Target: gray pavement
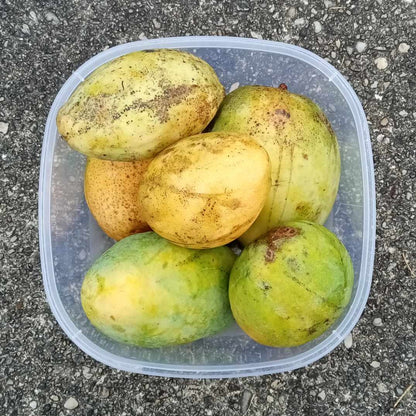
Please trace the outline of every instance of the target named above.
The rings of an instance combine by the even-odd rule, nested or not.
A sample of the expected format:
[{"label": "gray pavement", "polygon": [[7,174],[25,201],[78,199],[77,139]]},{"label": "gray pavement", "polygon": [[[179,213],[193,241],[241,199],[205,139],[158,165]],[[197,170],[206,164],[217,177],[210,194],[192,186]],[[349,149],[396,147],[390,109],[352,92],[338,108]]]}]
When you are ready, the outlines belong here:
[{"label": "gray pavement", "polygon": [[[0,215],[0,415],[170,415],[292,415],[416,415],[416,384],[394,408],[401,395],[416,382],[416,222],[415,218],[416,198],[416,70],[416,4],[413,0],[341,1],[245,1],[225,2],[209,0],[191,1],[125,1],[0,0],[0,176],[1,186]],[[327,59],[346,76],[362,101],[369,122],[374,156],[377,193],[377,245],[372,290],[366,309],[350,339],[313,365],[289,373],[251,378],[223,380],[203,380],[167,379],[120,372],[100,364],[84,354],[66,337],[54,318],[45,299],[40,268],[37,221],[37,190],[43,130],[50,105],[63,83],[80,64],[105,48],[133,40],[190,34],[244,36],[283,41],[304,47]]]}]

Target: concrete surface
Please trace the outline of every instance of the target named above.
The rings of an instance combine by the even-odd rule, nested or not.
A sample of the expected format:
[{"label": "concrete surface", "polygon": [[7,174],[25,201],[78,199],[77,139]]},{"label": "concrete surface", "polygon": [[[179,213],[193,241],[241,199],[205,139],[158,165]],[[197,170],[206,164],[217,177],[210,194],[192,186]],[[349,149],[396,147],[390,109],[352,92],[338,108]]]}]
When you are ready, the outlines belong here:
[{"label": "concrete surface", "polygon": [[[7,415],[271,415],[416,415],[416,386],[412,387],[395,408],[395,402],[416,380],[416,275],[415,191],[416,161],[415,127],[416,123],[415,39],[416,5],[413,0],[341,1],[244,1],[226,2],[207,0],[180,2],[110,0],[94,3],[84,0],[1,0],[0,5],[0,146],[1,164],[0,257],[2,270],[0,284],[0,414]],[[362,101],[370,126],[376,172],[377,196],[377,246],[373,286],[366,310],[349,339],[329,355],[313,365],[290,373],[253,378],[199,381],[160,378],[122,373],[95,362],[83,353],[65,336],[52,315],[45,299],[40,270],[37,221],[37,189],[43,129],[52,100],[65,80],[81,63],[105,48],[132,40],[192,34],[247,36],[288,42],[307,48],[328,60],[346,76]]]}]

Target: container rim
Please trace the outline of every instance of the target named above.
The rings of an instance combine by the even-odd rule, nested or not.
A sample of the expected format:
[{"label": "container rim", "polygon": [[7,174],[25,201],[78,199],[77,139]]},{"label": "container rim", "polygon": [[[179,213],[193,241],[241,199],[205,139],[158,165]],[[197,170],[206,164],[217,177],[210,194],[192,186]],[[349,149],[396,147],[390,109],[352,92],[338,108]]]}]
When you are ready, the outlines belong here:
[{"label": "container rim", "polygon": [[[246,38],[211,36],[192,36],[188,37],[171,37],[132,42],[116,46],[99,53],[80,66],[68,79],[60,89],[51,107],[46,123],[42,149],[39,182],[39,198],[38,203],[40,252],[43,281],[48,302],[55,318],[68,337],[84,352],[98,361],[120,370],[150,375],[187,378],[225,378],[263,375],[292,370],[309,365],[332,351],[351,331],[363,312],[371,286],[374,259],[376,214],[374,172],[370,137],[366,117],[360,102],[353,89],[339,71],[326,61],[310,51],[294,45],[279,42]],[[324,74],[338,89],[348,102],[352,113],[357,131],[360,152],[361,166],[367,166],[367,171],[362,170],[363,192],[363,236],[360,274],[363,278],[358,283],[356,295],[348,311],[339,326],[324,340],[309,350],[292,357],[276,361],[236,365],[218,366],[160,364],[124,358],[103,349],[92,342],[74,324],[65,310],[58,293],[54,274],[50,222],[51,184],[55,138],[57,134],[56,119],[57,112],[65,97],[98,66],[121,55],[137,50],[145,50],[151,48],[195,48],[238,49],[286,55],[293,57],[313,66]]]}]

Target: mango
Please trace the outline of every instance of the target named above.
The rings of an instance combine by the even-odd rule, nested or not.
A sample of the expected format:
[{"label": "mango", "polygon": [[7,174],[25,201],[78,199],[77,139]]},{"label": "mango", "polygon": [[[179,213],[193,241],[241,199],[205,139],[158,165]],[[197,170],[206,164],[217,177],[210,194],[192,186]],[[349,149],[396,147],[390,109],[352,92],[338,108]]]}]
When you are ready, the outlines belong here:
[{"label": "mango", "polygon": [[346,249],[334,234],[321,225],[306,221],[287,222],[270,231],[264,236],[245,247],[240,257],[236,260],[230,276],[229,296],[233,315],[240,327],[254,340],[265,345],[275,347],[291,347],[301,345],[316,338],[325,332],[340,316],[350,300],[354,279],[354,274],[351,259]]},{"label": "mango", "polygon": [[270,166],[268,154],[254,139],[243,134],[218,132],[200,134],[179,141],[158,154],[149,165],[140,184],[139,197],[144,219],[156,233],[180,246],[201,249],[221,246],[234,240],[247,230],[256,219],[263,207],[270,188]]},{"label": "mango", "polygon": [[86,202],[93,216],[103,231],[110,237],[118,241],[132,234],[151,230],[143,219],[138,199],[138,189],[144,173],[151,159],[147,159],[131,162],[110,161],[92,158],[88,158],[85,170],[84,179],[84,191]]},{"label": "mango", "polygon": [[170,144],[184,137],[199,133],[205,128],[214,116],[224,96],[224,89],[212,67],[205,61],[187,52],[168,49],[158,49],[133,52],[119,57],[101,66],[94,71],[78,86],[65,104],[60,108],[57,118],[57,129],[70,147],[90,157],[109,160],[130,161],[151,158]]},{"label": "mango", "polygon": [[149,348],[187,343],[216,333],[229,325],[232,319],[228,297],[228,287],[229,273],[236,257],[228,247],[222,247],[206,250],[195,250],[179,247],[167,241],[153,232],[147,232],[130,236],[118,242],[108,250],[91,266],[84,279],[81,290],[81,302],[86,315],[94,327],[104,334],[116,341]]},{"label": "mango", "polygon": [[337,194],[340,177],[340,155],[336,135],[323,111],[309,98],[289,92],[283,83],[279,88],[260,86],[246,86],[238,88],[225,98],[213,125],[212,131],[242,132],[250,135],[265,148],[269,155],[271,164],[271,187],[264,208],[254,223],[239,240],[246,245],[282,222],[298,220],[308,220],[323,224],[331,211]]}]

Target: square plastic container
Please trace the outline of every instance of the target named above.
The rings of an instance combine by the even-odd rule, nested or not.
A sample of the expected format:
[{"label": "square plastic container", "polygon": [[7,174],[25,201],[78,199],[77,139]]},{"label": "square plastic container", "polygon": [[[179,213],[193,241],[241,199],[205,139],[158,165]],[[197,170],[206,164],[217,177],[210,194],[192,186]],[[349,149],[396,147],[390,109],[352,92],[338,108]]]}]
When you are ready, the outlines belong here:
[{"label": "square plastic container", "polygon": [[[313,53],[295,46],[275,42],[240,38],[214,37],[187,37],[150,40],[124,44],[102,52],[85,63],[68,79],[58,94],[50,111],[45,130],[41,164],[39,198],[40,251],[45,292],[52,311],[61,327],[72,341],[87,354],[99,361],[116,368],[132,372],[175,377],[204,378],[235,377],[281,372],[305,366],[331,352],[353,328],[365,307],[371,283],[375,238],[375,198],[373,164],[367,121],[359,100],[349,84],[336,69]],[[80,301],[80,290],[84,274],[96,258],[114,243],[102,232],[89,212],[83,195],[83,180],[85,157],[69,148],[57,133],[56,120],[57,112],[81,81],[102,64],[119,56],[133,51],[153,48],[175,48],[185,50],[200,56],[213,66],[227,91],[237,81],[240,85],[259,84],[275,86],[285,82],[290,91],[308,96],[322,108],[331,122],[339,140],[342,162],[341,182],[337,199],[326,226],[340,238],[352,256],[355,272],[355,281],[351,300],[344,313],[333,326],[317,339],[296,348],[272,348],[259,345],[243,333],[236,324],[222,333],[186,345],[157,349],[147,349],[125,345],[113,341],[95,330],[85,316]]]}]

